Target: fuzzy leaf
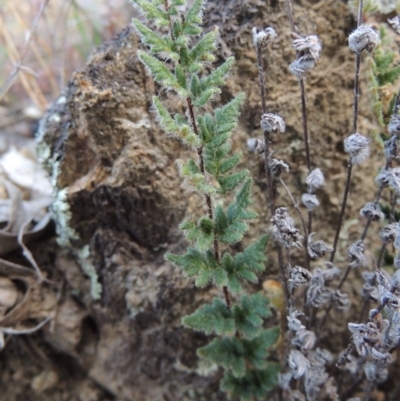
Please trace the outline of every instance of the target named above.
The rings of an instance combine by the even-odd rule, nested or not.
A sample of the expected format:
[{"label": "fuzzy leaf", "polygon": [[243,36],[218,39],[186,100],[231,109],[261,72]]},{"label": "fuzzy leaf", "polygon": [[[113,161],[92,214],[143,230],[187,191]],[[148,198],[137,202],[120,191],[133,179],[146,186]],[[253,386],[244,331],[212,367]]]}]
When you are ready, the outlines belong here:
[{"label": "fuzzy leaf", "polygon": [[221,205],[217,205],[215,209],[215,229],[217,233],[223,233],[225,229],[226,229],[228,225],[228,221],[225,213]]},{"label": "fuzzy leaf", "polygon": [[[165,52],[169,58],[176,59],[176,55],[173,48],[173,43],[158,35],[152,30],[142,23],[137,19],[133,18],[132,22],[134,26],[141,36],[141,39],[144,44],[149,45],[152,53],[156,53]],[[175,57],[174,56],[170,57],[170,53],[174,53]]]},{"label": "fuzzy leaf", "polygon": [[180,140],[184,144],[194,149],[195,149],[201,146],[201,140],[192,130],[190,126],[185,123],[180,123],[172,118],[169,113],[158,98],[159,97],[153,96],[153,105],[155,110],[156,110],[159,123],[164,130],[170,135]]},{"label": "fuzzy leaf", "polygon": [[221,382],[221,390],[227,392],[230,398],[238,398],[242,401],[252,401],[256,399],[264,400],[269,392],[278,384],[278,375],[280,371],[280,365],[276,363],[268,361],[265,369],[261,370],[247,370],[245,376],[241,378],[236,377],[228,371],[226,371]]},{"label": "fuzzy leaf", "polygon": [[244,336],[248,338],[252,338],[258,335],[263,322],[263,318],[270,316],[271,313],[269,305],[269,300],[260,293],[249,296],[246,295],[242,297],[240,304],[235,304],[232,308],[232,312],[234,317],[237,330]]},{"label": "fuzzy leaf", "polygon": [[194,2],[187,12],[185,22],[189,24],[195,24],[199,25],[202,24],[202,14],[203,0],[195,0]]},{"label": "fuzzy leaf", "polygon": [[144,13],[147,19],[151,20],[155,20],[157,26],[169,26],[169,21],[168,14],[157,7],[157,2],[153,2],[146,0],[133,0],[134,5],[138,6],[139,10]]},{"label": "fuzzy leaf", "polygon": [[246,362],[244,356],[244,349],[240,340],[236,337],[226,337],[221,339],[215,338],[211,343],[206,346],[199,348],[197,352],[202,357],[207,359],[212,362],[222,366],[226,369],[230,369],[235,377],[243,377],[246,373]]},{"label": "fuzzy leaf", "polygon": [[241,253],[235,254],[235,263],[240,266],[246,266],[247,269],[252,270],[256,272],[260,272],[264,271],[265,267],[264,262],[266,261],[265,252],[265,248],[268,240],[268,236],[264,234],[258,241],[253,244],[249,246]]},{"label": "fuzzy leaf", "polygon": [[179,84],[181,87],[186,89],[186,84],[187,86],[185,73],[182,67],[178,64],[177,64],[175,68],[175,75]]},{"label": "fuzzy leaf", "polygon": [[222,161],[220,164],[219,169],[219,174],[224,174],[230,171],[231,170],[235,167],[236,167],[240,160],[242,155],[241,153],[236,153],[235,155]]},{"label": "fuzzy leaf", "polygon": [[166,133],[172,134],[178,131],[179,127],[177,123],[172,118],[169,113],[158,98],[157,96],[153,96],[153,105],[157,113],[158,118],[160,125],[168,132]]},{"label": "fuzzy leaf", "polygon": [[221,176],[217,179],[221,187],[219,191],[219,193],[224,194],[227,192],[234,190],[248,175],[248,170],[242,170],[242,171],[226,176]]},{"label": "fuzzy leaf", "polygon": [[216,38],[218,34],[218,29],[216,26],[212,31],[203,36],[191,50],[189,54],[190,60],[193,62],[200,61],[204,60],[213,61],[209,59],[211,53],[215,51],[216,47]]},{"label": "fuzzy leaf", "polygon": [[188,96],[188,91],[179,84],[176,78],[168,69],[165,64],[160,61],[156,58],[140,50],[139,49],[138,54],[139,58],[145,65],[149,70],[153,76],[156,81],[163,85],[176,91],[180,96],[184,97]]},{"label": "fuzzy leaf", "polygon": [[185,177],[189,185],[190,185],[194,188],[199,192],[205,194],[211,194],[217,192],[217,189],[212,184],[208,184],[203,174],[193,171],[194,167],[198,168],[192,160],[187,163],[180,159],[176,160],[176,161],[180,174]]},{"label": "fuzzy leaf", "polygon": [[228,133],[221,134],[217,136],[214,137],[211,141],[206,144],[206,148],[210,150],[217,148],[224,144],[229,139],[230,135],[229,131]]},{"label": "fuzzy leaf", "polygon": [[192,277],[198,274],[203,270],[209,269],[209,266],[206,257],[200,252],[197,249],[189,247],[186,254],[182,255],[178,255],[170,253],[165,254],[165,259],[175,264],[176,266],[181,267],[184,273],[188,277]]},{"label": "fuzzy leaf", "polygon": [[242,103],[245,97],[244,93],[241,93],[238,95],[228,103],[221,108],[215,110],[215,117],[217,126],[215,131],[217,135],[230,131],[236,126],[237,119],[239,115],[239,110]]},{"label": "fuzzy leaf", "polygon": [[233,65],[235,60],[234,57],[229,57],[225,62],[206,77],[201,80],[200,84],[202,88],[206,88],[210,86],[221,86],[225,85],[225,81],[224,79],[231,69]]},{"label": "fuzzy leaf", "polygon": [[218,238],[221,242],[232,244],[234,244],[241,241],[246,232],[248,231],[249,227],[248,225],[242,222],[238,221],[234,221],[225,228]]},{"label": "fuzzy leaf", "polygon": [[223,301],[215,297],[211,305],[205,305],[198,309],[192,314],[183,318],[182,322],[186,326],[198,331],[203,331],[207,334],[210,334],[214,332],[219,335],[226,336],[232,336],[235,332],[235,325],[231,310],[227,307]]},{"label": "fuzzy leaf", "polygon": [[203,107],[212,99],[214,95],[221,93],[221,89],[214,87],[210,87],[202,92],[197,98],[193,99],[193,105],[197,107]]}]

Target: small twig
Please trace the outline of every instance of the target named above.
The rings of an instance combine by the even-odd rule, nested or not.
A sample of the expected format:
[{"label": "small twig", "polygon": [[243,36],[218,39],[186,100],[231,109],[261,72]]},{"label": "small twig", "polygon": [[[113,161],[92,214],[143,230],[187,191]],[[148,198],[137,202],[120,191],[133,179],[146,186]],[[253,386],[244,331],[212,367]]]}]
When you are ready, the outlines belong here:
[{"label": "small twig", "polygon": [[18,335],[31,334],[39,330],[40,329],[52,319],[52,317],[47,317],[46,319],[37,325],[32,328],[28,329],[17,329],[4,327],[0,327],[0,333],[8,334],[13,335]]}]

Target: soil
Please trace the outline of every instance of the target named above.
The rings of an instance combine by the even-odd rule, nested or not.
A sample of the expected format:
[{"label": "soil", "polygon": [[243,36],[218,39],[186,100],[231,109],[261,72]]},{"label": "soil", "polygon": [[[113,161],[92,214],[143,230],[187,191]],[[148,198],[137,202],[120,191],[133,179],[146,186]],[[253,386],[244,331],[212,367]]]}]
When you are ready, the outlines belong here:
[{"label": "soil", "polygon": [[[68,220],[57,221],[58,231],[69,236],[67,248],[57,246],[54,233],[30,244],[30,248],[40,263],[41,269],[54,284],[42,283],[39,288],[46,289],[57,302],[55,318],[39,332],[29,336],[12,336],[0,356],[0,390],[3,400],[129,401],[226,400],[225,395],[218,391],[220,372],[198,360],[194,350],[207,342],[206,336],[183,328],[180,319],[218,294],[210,288],[198,290],[162,257],[166,251],[182,252],[186,244],[177,227],[186,215],[201,213],[203,201],[183,184],[174,160],[190,156],[190,152],[161,131],[150,108],[152,95],[160,92],[137,58],[136,51],[141,45],[132,28],[128,27],[113,40],[96,49],[85,66],[73,74],[66,93],[53,104],[41,126],[42,143],[49,147],[47,166],[58,195],[67,189]],[[233,138],[233,147],[244,152],[243,165],[249,169],[254,179],[254,208],[260,215],[259,221],[253,223],[247,242],[269,229],[269,217],[265,197],[266,188],[262,160],[245,151],[248,137],[260,137],[260,101],[257,80],[257,68],[251,33],[253,26],[273,25],[279,36],[266,55],[268,110],[281,114],[287,126],[286,133],[272,137],[271,148],[290,165],[290,173],[285,179],[297,200],[305,190],[306,169],[302,131],[300,95],[296,79],[289,74],[287,66],[294,60],[295,52],[290,45],[290,30],[283,2],[259,0],[208,0],[204,13],[206,31],[217,24],[221,33],[216,65],[233,53],[237,61],[219,100],[226,101],[242,90],[246,95],[239,126]],[[318,194],[322,205],[315,211],[314,228],[320,238],[332,244],[346,173],[347,157],[343,149],[343,139],[351,132],[354,71],[354,57],[347,47],[347,36],[355,26],[354,18],[344,1],[296,1],[294,9],[300,32],[318,34],[323,44],[322,57],[306,81],[308,119],[313,167],[322,168],[327,184]],[[355,170],[337,261],[340,267],[346,267],[346,246],[359,236],[363,226],[358,210],[375,196],[374,177],[382,165],[381,150],[375,146],[371,160]],[[335,353],[346,347],[348,339],[346,323],[359,309],[360,281],[353,282],[361,273],[353,273],[344,288],[354,300],[354,306],[346,318],[334,315],[326,329],[324,342]],[[367,132],[374,123],[371,100],[363,77],[360,110],[360,132]],[[89,245],[89,261],[94,267],[91,280],[83,273],[74,251]],[[277,278],[277,264],[271,247],[267,270],[262,278]],[[172,93],[163,93],[170,109],[183,110],[182,106]],[[101,297],[95,301],[90,294],[93,280],[101,283]],[[288,205],[289,200],[280,186],[277,195],[277,204]],[[370,258],[374,258],[377,246],[371,246]],[[16,253],[8,256],[12,260],[19,257]]]}]

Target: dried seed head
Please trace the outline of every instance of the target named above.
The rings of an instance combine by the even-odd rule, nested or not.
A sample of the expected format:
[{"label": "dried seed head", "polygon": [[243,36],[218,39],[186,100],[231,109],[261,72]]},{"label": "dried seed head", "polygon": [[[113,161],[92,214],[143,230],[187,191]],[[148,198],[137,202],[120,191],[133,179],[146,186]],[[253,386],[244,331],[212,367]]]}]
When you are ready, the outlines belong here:
[{"label": "dried seed head", "polygon": [[307,250],[309,255],[311,259],[315,260],[325,256],[326,253],[334,251],[332,250],[334,249],[329,247],[321,240],[319,240],[314,242],[313,239],[315,233],[311,233],[308,237]]},{"label": "dried seed head", "polygon": [[382,383],[387,380],[388,376],[388,370],[386,366],[386,364],[382,364],[370,361],[369,361],[364,364],[364,370],[367,380],[371,382],[378,383]]},{"label": "dried seed head", "polygon": [[379,291],[377,287],[368,283],[365,283],[361,291],[361,296],[362,294],[363,299],[368,300],[366,301],[372,300],[375,302],[377,302],[379,298]]},{"label": "dried seed head", "polygon": [[371,221],[379,221],[383,220],[384,216],[384,215],[379,206],[371,202],[368,202],[360,211],[360,215],[367,219]]},{"label": "dried seed head", "polygon": [[308,184],[308,193],[312,193],[317,189],[323,186],[324,184],[324,176],[320,168],[315,168],[315,169],[311,171],[311,173],[307,176],[306,181],[307,186]]},{"label": "dried seed head", "polygon": [[306,352],[312,349],[315,345],[316,341],[316,337],[314,333],[314,332],[308,330],[302,329],[301,329],[297,331],[296,335],[293,339],[291,344],[301,349],[301,351],[305,353]]},{"label": "dried seed head", "polygon": [[362,241],[363,240],[359,240],[348,247],[347,254],[348,256],[351,261],[349,265],[351,268],[355,268],[359,266],[364,266],[366,262],[366,258],[364,254],[365,250],[365,246]]},{"label": "dried seed head", "polygon": [[349,299],[348,298],[348,294],[344,293],[339,290],[336,290],[336,291],[332,293],[332,302],[334,306],[337,310],[346,311],[350,310],[349,309],[351,304]]},{"label": "dried seed head", "polygon": [[302,286],[308,285],[310,281],[312,278],[312,274],[307,270],[299,266],[295,266],[293,267],[289,267],[288,272],[289,270],[289,277],[288,282],[289,286],[291,289],[296,288]]},{"label": "dried seed head", "polygon": [[325,281],[322,274],[318,274],[318,270],[322,270],[317,268],[314,271],[313,277],[311,281],[308,289],[306,295],[306,304],[317,308],[323,305],[331,300],[332,290],[325,286]]},{"label": "dried seed head", "polygon": [[289,386],[292,379],[292,373],[290,372],[287,372],[283,373],[279,373],[278,378],[279,387],[284,390],[290,390]]},{"label": "dried seed head", "polygon": [[380,187],[385,187],[389,185],[390,179],[390,171],[384,168],[385,169],[382,169],[380,173],[376,176],[375,180],[376,184]]},{"label": "dried seed head", "polygon": [[400,168],[398,167],[391,169],[388,172],[389,181],[389,185],[395,190],[397,194],[400,194]]},{"label": "dried seed head", "polygon": [[304,206],[310,211],[314,210],[320,204],[315,194],[304,193],[302,196],[301,200]]},{"label": "dried seed head", "polygon": [[376,47],[379,43],[379,37],[375,29],[368,25],[363,24],[359,26],[356,30],[351,33],[349,37],[349,48],[357,54],[361,54],[364,49],[371,53]]},{"label": "dried seed head", "polygon": [[317,35],[310,35],[306,37],[302,37],[292,32],[292,37],[295,37],[292,43],[292,47],[297,51],[302,53],[311,55],[314,60],[319,60],[319,54],[322,48],[321,43]]},{"label": "dried seed head", "polygon": [[273,226],[271,231],[273,239],[282,245],[286,249],[293,247],[302,248],[302,243],[303,237],[299,234],[299,230],[295,228],[293,219],[289,216],[284,207],[276,208],[275,215],[271,219]]},{"label": "dried seed head", "polygon": [[360,164],[368,158],[370,154],[369,144],[372,140],[358,133],[356,133],[351,135],[344,140],[344,149],[346,153],[349,153],[351,162],[353,164]]},{"label": "dried seed head", "polygon": [[365,282],[371,285],[374,285],[376,282],[376,273],[374,272],[367,271],[363,271],[362,274],[362,276]]},{"label": "dried seed head", "polygon": [[380,229],[379,235],[383,242],[386,243],[393,242],[395,239],[397,227],[397,223],[392,223],[390,224],[385,226]]},{"label": "dried seed head", "polygon": [[386,304],[389,310],[396,312],[399,311],[400,305],[400,301],[396,295],[389,291],[386,291],[382,296],[380,301],[381,301],[382,304]]},{"label": "dried seed head", "polygon": [[314,68],[315,66],[315,60],[312,56],[307,54],[298,58],[293,62],[289,65],[289,71],[299,80],[303,79],[307,72]]},{"label": "dried seed head", "polygon": [[392,115],[390,121],[387,127],[389,132],[391,136],[398,136],[396,135],[400,134],[400,115],[396,113],[395,113],[393,114]]},{"label": "dried seed head", "polygon": [[[392,134],[391,138],[389,140],[385,141],[384,142],[384,150],[386,159],[388,162],[392,160],[399,159],[400,157],[400,142],[397,138],[397,134]],[[400,129],[400,124],[399,127]]]},{"label": "dried seed head", "polygon": [[390,358],[390,353],[381,353],[381,345],[382,333],[386,328],[389,324],[387,320],[383,321],[384,320],[358,324],[352,323],[347,324],[349,329],[353,335],[353,341],[359,355],[363,357],[367,357],[369,356],[377,360],[386,361]]},{"label": "dried seed head", "polygon": [[280,177],[283,172],[289,172],[289,167],[284,161],[276,159],[270,159],[268,164],[269,166],[270,171],[273,177]]},{"label": "dried seed head", "polygon": [[397,16],[391,19],[388,19],[389,24],[390,24],[395,31],[399,34],[400,34],[400,16]]},{"label": "dried seed head", "polygon": [[255,138],[251,138],[247,140],[247,147],[248,151],[253,152],[259,154],[263,154],[265,149],[265,142],[259,139]]},{"label": "dried seed head", "polygon": [[253,36],[253,42],[255,46],[255,47],[260,46],[261,48],[265,48],[266,47],[270,44],[276,39],[277,35],[276,31],[271,27],[267,27],[263,30],[259,30],[255,27],[254,26],[252,30]]},{"label": "dried seed head", "polygon": [[397,250],[400,250],[400,221],[396,226],[396,233],[395,237],[394,246]]},{"label": "dried seed head", "polygon": [[310,367],[310,363],[306,357],[300,351],[293,349],[292,349],[289,355],[288,362],[290,368],[292,372],[292,376],[294,379],[298,379],[303,376]]},{"label": "dried seed head", "polygon": [[396,268],[394,269],[400,269],[400,253],[396,253],[396,257],[395,255],[393,266]]},{"label": "dried seed head", "polygon": [[298,310],[296,310],[289,315],[291,316],[287,316],[288,326],[289,329],[295,332],[296,332],[299,330],[305,329],[305,327],[297,317],[300,316],[304,316],[304,313],[303,313]]},{"label": "dried seed head", "polygon": [[260,124],[263,131],[271,132],[273,131],[277,131],[283,133],[285,130],[285,124],[283,119],[279,115],[271,113],[266,113],[262,115],[261,122]]}]

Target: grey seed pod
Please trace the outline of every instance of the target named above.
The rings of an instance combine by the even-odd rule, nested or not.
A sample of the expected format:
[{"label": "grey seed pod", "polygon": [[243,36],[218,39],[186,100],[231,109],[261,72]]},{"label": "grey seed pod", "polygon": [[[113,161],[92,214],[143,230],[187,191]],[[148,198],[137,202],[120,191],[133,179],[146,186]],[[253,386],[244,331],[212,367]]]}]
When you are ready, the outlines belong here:
[{"label": "grey seed pod", "polygon": [[395,190],[397,194],[400,194],[400,168],[398,167],[391,169],[388,171],[389,181],[389,185]]},{"label": "grey seed pod", "polygon": [[295,228],[293,219],[289,216],[284,207],[281,207],[276,209],[274,216],[270,219],[273,224],[271,232],[273,239],[282,245],[286,249],[293,247],[302,248],[303,237],[299,234],[299,230]]},{"label": "grey seed pod", "polygon": [[310,211],[314,210],[316,207],[320,205],[320,204],[315,194],[304,193],[301,198],[301,200],[304,206]]},{"label": "grey seed pod", "polygon": [[386,304],[389,310],[394,311],[399,311],[400,303],[400,301],[396,295],[389,291],[387,291],[382,295],[381,300],[380,300],[382,304]]},{"label": "grey seed pod", "polygon": [[324,279],[325,283],[327,283],[328,284],[341,274],[341,270],[331,262],[325,262],[325,265],[327,268],[323,270],[318,268],[313,271],[320,271]]},{"label": "grey seed pod", "polygon": [[305,55],[300,57],[293,62],[289,65],[289,71],[299,80],[303,79],[307,72],[314,68],[315,66],[315,59],[310,55]]},{"label": "grey seed pod", "polygon": [[392,115],[389,123],[387,127],[390,134],[392,136],[400,134],[400,115],[396,113]]},{"label": "grey seed pod", "polygon": [[380,173],[376,176],[375,180],[376,184],[380,187],[382,186],[385,187],[389,185],[390,179],[390,170],[384,169],[382,169]]},{"label": "grey seed pod", "polygon": [[376,281],[376,273],[374,272],[367,271],[363,271],[362,274],[362,276],[365,282],[371,285],[375,285]]},{"label": "grey seed pod", "polygon": [[289,356],[288,361],[289,366],[292,372],[292,376],[294,379],[298,379],[303,376],[310,367],[310,363],[306,357],[299,351],[294,349],[293,348],[290,352]]},{"label": "grey seed pod", "polygon": [[251,138],[247,140],[247,147],[248,151],[260,154],[264,153],[265,149],[265,141],[255,138]]},{"label": "grey seed pod", "polygon": [[359,26],[356,30],[351,33],[349,37],[349,46],[351,50],[357,54],[361,54],[364,49],[371,53],[376,47],[379,43],[379,37],[375,29],[368,25],[363,24]]},{"label": "grey seed pod", "polygon": [[322,48],[321,43],[317,35],[310,35],[306,37],[302,37],[292,32],[292,36],[294,39],[292,43],[292,47],[299,52],[309,53],[315,61],[319,59],[319,54]]},{"label": "grey seed pod", "polygon": [[388,376],[388,370],[386,366],[375,362],[369,361],[364,364],[364,370],[367,380],[371,382],[378,383],[382,383],[387,380]]},{"label": "grey seed pod", "polygon": [[397,250],[400,250],[400,221],[396,226],[396,233],[395,237],[394,246]]},{"label": "grey seed pod", "polygon": [[379,236],[384,243],[389,243],[394,241],[395,239],[397,227],[397,223],[391,223],[381,228],[380,233],[379,231]]},{"label": "grey seed pod", "polygon": [[302,329],[298,331],[297,331],[296,335],[293,339],[291,343],[296,347],[300,348],[302,352],[306,352],[312,349],[315,345],[316,341],[316,337],[314,332],[308,330]]},{"label": "grey seed pod", "polygon": [[299,287],[308,285],[310,281],[312,278],[312,274],[307,270],[302,267],[298,266],[293,266],[295,267],[289,267],[288,272],[289,270],[289,276],[288,283],[291,289]]},{"label": "grey seed pod", "polygon": [[279,115],[271,113],[266,113],[262,115],[260,124],[263,131],[271,132],[273,131],[277,131],[283,133],[285,130],[285,124],[283,119]]},{"label": "grey seed pod", "polygon": [[353,164],[360,164],[368,158],[370,154],[369,144],[372,140],[358,133],[356,133],[351,135],[344,140],[344,149],[346,153],[349,153],[351,162]]},{"label": "grey seed pod", "polygon": [[278,378],[279,387],[284,390],[290,390],[289,386],[292,379],[292,373],[290,372],[287,372],[283,373],[279,373]]},{"label": "grey seed pod", "polygon": [[391,281],[391,285],[394,287],[398,289],[400,289],[400,270],[396,270],[393,275]]},{"label": "grey seed pod", "polygon": [[284,161],[276,159],[270,159],[268,165],[271,172],[272,176],[276,177],[280,177],[283,172],[289,172],[289,167]]},{"label": "grey seed pod", "polygon": [[289,330],[291,330],[295,332],[299,331],[297,330],[305,329],[305,327],[298,318],[300,316],[304,316],[304,313],[303,313],[298,310],[291,312],[289,316],[287,316],[288,326]]},{"label": "grey seed pod", "polygon": [[275,30],[271,27],[267,27],[263,30],[259,30],[255,27],[254,26],[252,30],[253,36],[253,42],[255,46],[255,47],[259,46],[263,48],[267,47],[270,44],[277,38],[277,34]]},{"label": "grey seed pod", "polygon": [[360,211],[360,215],[367,219],[371,221],[379,221],[383,220],[384,216],[384,215],[379,206],[371,202],[368,202]]},{"label": "grey seed pod", "polygon": [[348,311],[350,307],[351,304],[349,299],[348,298],[348,294],[344,293],[339,290],[336,290],[336,291],[332,293],[332,300],[334,307],[338,310],[344,311]]},{"label": "grey seed pod", "polygon": [[306,304],[318,308],[323,305],[330,301],[332,296],[332,290],[326,287],[322,277],[314,277],[310,284],[306,294]]},{"label": "grey seed pod", "polygon": [[400,142],[397,138],[397,134],[392,134],[391,138],[389,140],[385,141],[384,142],[384,150],[386,159],[388,162],[392,160],[399,159],[400,157]]},{"label": "grey seed pod", "polygon": [[396,33],[400,34],[400,16],[397,16],[391,19],[388,19],[388,22],[396,32]]},{"label": "grey seed pod", "polygon": [[332,250],[334,249],[329,247],[321,240],[319,240],[314,242],[313,239],[315,233],[311,233],[308,237],[307,248],[308,255],[309,255],[311,259],[315,260],[325,256],[326,253],[334,251]]},{"label": "grey seed pod", "polygon": [[377,287],[376,286],[365,283],[361,291],[361,295],[366,301],[372,300],[375,302],[377,302],[379,298],[379,291]]},{"label": "grey seed pod", "polygon": [[308,193],[312,193],[317,189],[323,186],[324,184],[324,176],[320,168],[314,168],[309,174],[306,179],[306,183],[308,186]]},{"label": "grey seed pod", "polygon": [[357,241],[348,247],[347,254],[348,256],[351,261],[349,265],[351,268],[355,268],[360,266],[364,266],[366,259],[364,254],[365,250],[365,246],[362,241],[363,240],[359,240]]},{"label": "grey seed pod", "polygon": [[396,257],[395,255],[393,266],[396,268],[394,269],[400,269],[400,253],[396,253]]}]

